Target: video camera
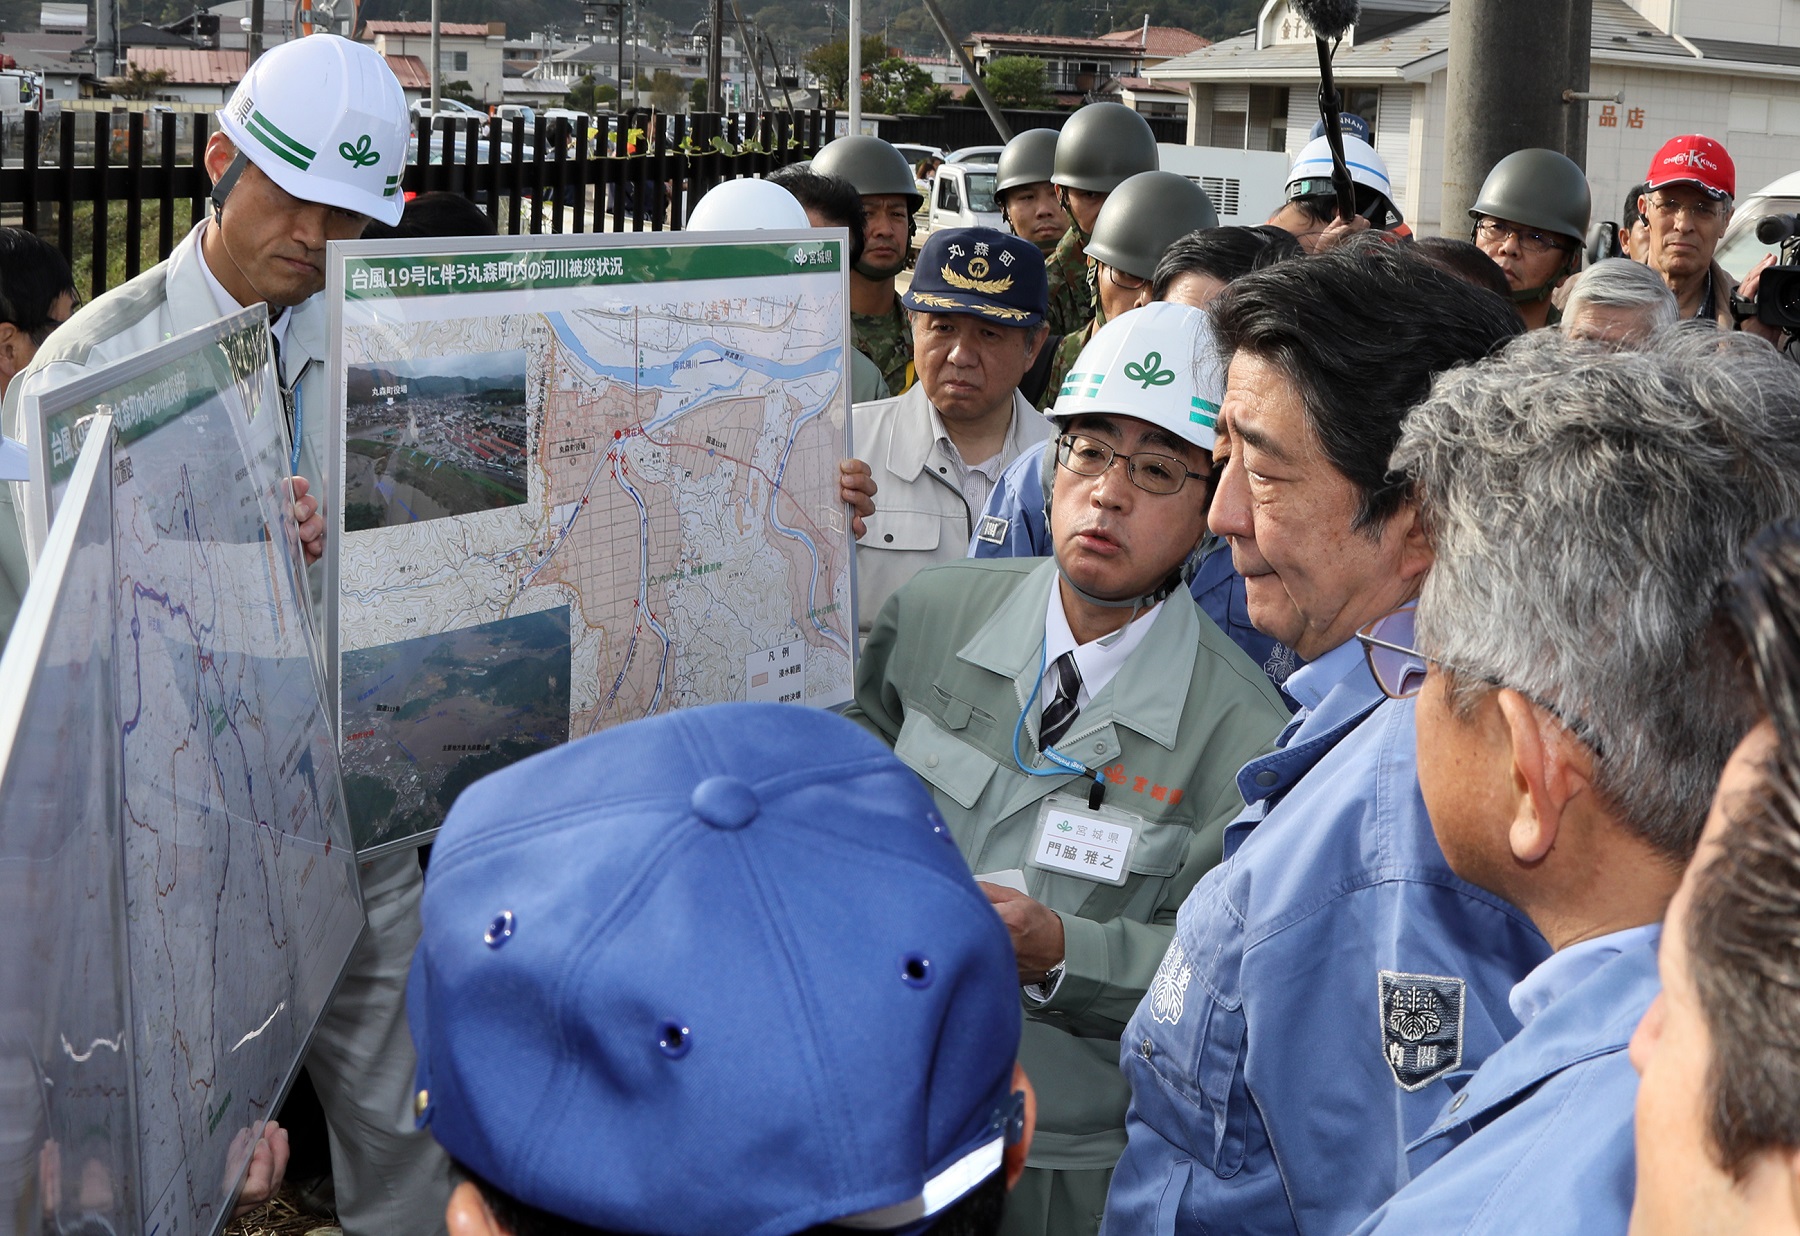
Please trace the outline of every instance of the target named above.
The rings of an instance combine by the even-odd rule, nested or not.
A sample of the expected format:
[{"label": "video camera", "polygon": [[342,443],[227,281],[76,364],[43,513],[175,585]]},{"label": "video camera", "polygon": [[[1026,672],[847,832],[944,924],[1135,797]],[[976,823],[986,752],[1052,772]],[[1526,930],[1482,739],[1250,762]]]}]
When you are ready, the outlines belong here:
[{"label": "video camera", "polygon": [[1760,321],[1800,335],[1800,216],[1790,214],[1765,216],[1756,226],[1756,237],[1762,244],[1780,244],[1778,264],[1763,271],[1754,303],[1734,296],[1734,311],[1741,319],[1753,316]]}]

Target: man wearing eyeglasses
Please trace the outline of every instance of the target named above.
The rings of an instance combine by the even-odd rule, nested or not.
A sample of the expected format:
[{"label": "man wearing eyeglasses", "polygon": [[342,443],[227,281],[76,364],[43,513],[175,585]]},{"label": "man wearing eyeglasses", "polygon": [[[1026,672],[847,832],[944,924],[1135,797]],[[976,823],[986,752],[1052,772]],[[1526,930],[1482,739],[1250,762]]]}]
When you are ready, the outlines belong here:
[{"label": "man wearing eyeglasses", "polygon": [[1469,213],[1474,222],[1472,240],[1505,273],[1514,302],[1528,329],[1540,329],[1557,321],[1551,297],[1577,270],[1591,211],[1591,193],[1584,173],[1573,161],[1556,151],[1534,148],[1514,152],[1499,161],[1489,173]]},{"label": "man wearing eyeglasses", "polygon": [[[1790,364],[1760,344],[1734,336],[1666,332],[1632,353],[1596,352],[1548,335],[1515,345],[1495,361],[1447,375],[1409,419],[1391,463],[1418,500],[1436,552],[1415,614],[1394,614],[1369,629],[1376,672],[1389,692],[1416,694],[1418,777],[1433,829],[1454,872],[1529,916],[1555,951],[1510,992],[1521,1030],[1475,1072],[1406,1149],[1412,1179],[1358,1234],[1440,1232],[1583,1236],[1626,1231],[1634,1193],[1634,1105],[1639,1086],[1626,1047],[1657,992],[1660,923],[1701,835],[1713,789],[1732,749],[1757,719],[1758,704],[1715,612],[1715,599],[1762,525],[1800,509],[1800,404]],[[1706,1115],[1697,1102],[1684,1115],[1698,1128]]]},{"label": "man wearing eyeglasses", "polygon": [[1167,955],[1125,1032],[1120,1062],[1131,1089],[1127,1142],[1108,1199],[1105,1231],[1116,1236],[1177,1232],[1343,1234],[1405,1183],[1405,1143],[1423,1132],[1466,1074],[1517,1030],[1506,994],[1548,951],[1528,917],[1449,870],[1418,792],[1411,703],[1387,700],[1367,667],[1355,632],[1415,596],[1432,558],[1415,505],[1388,477],[1388,459],[1406,417],[1442,372],[1480,360],[1518,334],[1519,318],[1504,301],[1375,236],[1243,276],[1209,310],[1230,361],[1214,457],[1219,478],[1209,522],[1230,544],[1252,622],[1307,660],[1284,684],[1302,707],[1270,753],[1249,762],[1236,777],[1246,806],[1224,833],[1223,858],[1183,903]]},{"label": "man wearing eyeglasses", "polygon": [[1721,143],[1701,135],[1682,135],[1669,140],[1654,156],[1638,206],[1648,223],[1647,264],[1659,273],[1677,298],[1681,319],[1710,320],[1727,329],[1734,327],[1731,305],[1735,282],[1713,256],[1731,217],[1735,192],[1735,164]]},{"label": "man wearing eyeglasses", "polygon": [[1013,1236],[1093,1236],[1124,1137],[1127,1089],[1118,1068],[1120,1030],[1149,987],[1182,900],[1218,855],[1220,831],[1242,804],[1234,776],[1244,760],[1264,752],[1288,715],[1265,675],[1188,598],[1183,581],[1204,538],[1213,425],[1223,377],[1203,311],[1154,302],[1104,326],[1084,352],[1053,412],[1059,428],[1049,512],[1054,557],[966,560],[920,572],[881,608],[859,664],[851,716],[878,734],[929,784],[945,822],[1012,935],[1026,1017],[1019,1062],[1040,1084],[1038,1131],[1002,1231]]}]

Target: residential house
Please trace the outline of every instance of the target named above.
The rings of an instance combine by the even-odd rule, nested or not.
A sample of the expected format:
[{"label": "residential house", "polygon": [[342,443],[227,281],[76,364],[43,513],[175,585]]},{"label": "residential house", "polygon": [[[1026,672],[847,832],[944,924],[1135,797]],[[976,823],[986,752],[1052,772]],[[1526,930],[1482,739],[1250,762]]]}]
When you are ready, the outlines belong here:
[{"label": "residential house", "polygon": [[[439,22],[439,89],[441,94],[449,82],[467,81],[470,96],[485,106],[505,102],[505,22],[494,21],[485,23]],[[372,44],[385,55],[415,56],[429,67],[431,47],[431,23],[427,21],[396,21],[372,20],[364,22],[356,35],[360,42]]]},{"label": "residential house", "polygon": [[[1141,81],[1147,68],[1207,45],[1206,38],[1177,27],[1149,26],[1147,19],[1144,25],[1094,38],[1067,36],[978,32],[963,42],[978,73],[985,73],[988,62],[999,56],[1026,56],[1044,61],[1047,85],[1060,105],[1072,106],[1102,98],[1135,103],[1139,94],[1160,103],[1163,92]],[[1121,82],[1140,81],[1130,100],[1123,100]],[[1169,99],[1166,106],[1178,110],[1177,101]]]},{"label": "residential house", "polygon": [[[1643,178],[1654,151],[1672,135],[1700,131],[1725,143],[1736,163],[1740,198],[1800,164],[1800,0],[1683,4],[1676,0],[1593,0],[1590,93],[1623,96],[1623,102],[1575,103],[1588,109],[1587,171],[1598,219],[1615,218],[1626,192]],[[1359,19],[1338,50],[1333,71],[1349,110],[1366,118],[1395,185],[1397,203],[1420,234],[1468,235],[1468,221],[1441,219],[1450,21],[1446,0],[1364,0]],[[1189,93],[1189,144],[1299,153],[1317,119],[1318,68],[1314,38],[1286,0],[1267,0],[1252,31],[1145,69],[1145,78]]]}]

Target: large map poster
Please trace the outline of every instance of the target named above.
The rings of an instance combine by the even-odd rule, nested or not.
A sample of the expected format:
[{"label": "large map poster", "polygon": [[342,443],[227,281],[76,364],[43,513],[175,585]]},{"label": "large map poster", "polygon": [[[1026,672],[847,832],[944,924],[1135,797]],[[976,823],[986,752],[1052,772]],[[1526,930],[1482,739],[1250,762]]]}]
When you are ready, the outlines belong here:
[{"label": "large map poster", "polygon": [[854,650],[850,537],[835,468],[848,449],[848,312],[844,233],[812,232],[535,238],[445,242],[365,242],[334,247],[328,294],[334,306],[334,387],[344,398],[333,491],[342,494],[335,654],[346,791],[359,850],[365,855],[428,838],[463,787],[491,770],[616,723],[694,704],[747,698],[828,706],[851,698]]},{"label": "large map poster", "polygon": [[135,1177],[128,1182],[141,1217],[118,1226],[163,1236],[217,1230],[244,1168],[252,1136],[284,1092],[364,923],[317,640],[286,494],[289,438],[274,388],[265,315],[260,307],[136,356],[42,397],[37,428],[58,479],[63,440],[78,441],[97,424],[110,424],[112,456],[104,487],[111,501],[110,639],[116,655],[106,758],[120,821],[132,1085],[113,1110],[136,1131]]}]

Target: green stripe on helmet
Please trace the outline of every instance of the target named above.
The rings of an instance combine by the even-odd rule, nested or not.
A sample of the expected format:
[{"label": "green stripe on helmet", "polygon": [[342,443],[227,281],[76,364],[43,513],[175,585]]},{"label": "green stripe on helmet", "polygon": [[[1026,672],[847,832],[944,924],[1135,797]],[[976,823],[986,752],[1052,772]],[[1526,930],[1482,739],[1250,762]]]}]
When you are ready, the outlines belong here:
[{"label": "green stripe on helmet", "polygon": [[1192,397],[1190,401],[1191,405],[1190,420],[1203,425],[1208,428],[1216,428],[1219,409],[1219,405],[1197,397]]},{"label": "green stripe on helmet", "polygon": [[309,170],[315,152],[293,141],[273,126],[258,112],[253,112],[245,124],[246,130],[273,153],[303,171]]}]

